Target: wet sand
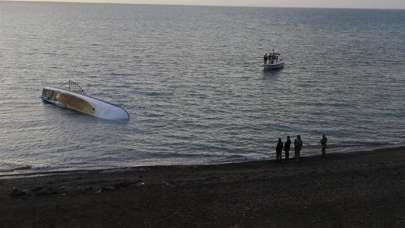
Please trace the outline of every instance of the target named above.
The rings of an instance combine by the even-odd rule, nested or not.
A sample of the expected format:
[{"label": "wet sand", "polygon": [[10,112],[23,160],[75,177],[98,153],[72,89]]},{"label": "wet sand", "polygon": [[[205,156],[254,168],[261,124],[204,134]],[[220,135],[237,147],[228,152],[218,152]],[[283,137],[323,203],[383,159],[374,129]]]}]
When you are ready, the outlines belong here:
[{"label": "wet sand", "polygon": [[0,179],[0,227],[238,227],[405,227],[405,148],[396,148],[346,154],[328,154],[326,159],[319,157],[308,157],[299,162],[292,160],[286,162],[264,161],[222,165],[198,166],[144,167],[113,170],[62,172],[41,176],[20,178]]}]

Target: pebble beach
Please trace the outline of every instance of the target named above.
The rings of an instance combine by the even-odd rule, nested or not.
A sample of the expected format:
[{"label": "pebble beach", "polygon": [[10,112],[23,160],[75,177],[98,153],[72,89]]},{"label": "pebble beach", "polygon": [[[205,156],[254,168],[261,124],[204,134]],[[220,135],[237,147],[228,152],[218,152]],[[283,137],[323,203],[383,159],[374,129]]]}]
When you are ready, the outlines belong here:
[{"label": "pebble beach", "polygon": [[3,176],[0,182],[0,224],[4,227],[405,227],[405,148],[394,148],[345,154],[328,154],[326,158],[318,156],[304,158],[299,162],[292,160],[279,162],[273,161],[264,161],[219,165],[195,166],[159,166],[87,171],[78,171],[37,174],[30,176]]}]

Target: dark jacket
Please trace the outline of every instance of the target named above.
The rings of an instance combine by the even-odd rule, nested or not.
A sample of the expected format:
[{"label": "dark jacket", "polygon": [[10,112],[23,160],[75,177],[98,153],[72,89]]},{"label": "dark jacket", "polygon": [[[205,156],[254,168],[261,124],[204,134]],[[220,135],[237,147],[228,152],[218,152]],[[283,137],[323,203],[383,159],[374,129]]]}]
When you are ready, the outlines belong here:
[{"label": "dark jacket", "polygon": [[277,144],[276,148],[276,152],[277,152],[281,153],[283,149],[283,144],[280,140]]},{"label": "dark jacket", "polygon": [[289,152],[291,147],[291,140],[287,139],[287,140],[284,145],[284,151],[285,151]]}]

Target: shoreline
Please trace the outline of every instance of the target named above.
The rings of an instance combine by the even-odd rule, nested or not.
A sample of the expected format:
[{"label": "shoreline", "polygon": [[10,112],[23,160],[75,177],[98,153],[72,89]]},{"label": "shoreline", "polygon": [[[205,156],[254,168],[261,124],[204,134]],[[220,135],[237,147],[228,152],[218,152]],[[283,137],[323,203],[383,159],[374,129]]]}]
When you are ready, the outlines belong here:
[{"label": "shoreline", "polygon": [[[140,169],[159,167],[164,167],[168,168],[173,167],[205,167],[207,168],[219,166],[226,166],[242,164],[257,163],[277,163],[273,157],[275,157],[275,151],[269,159],[263,159],[251,160],[249,159],[237,161],[222,162],[206,164],[189,164],[181,165],[183,164],[165,165],[145,165],[124,167],[96,168],[71,169],[65,170],[62,169],[58,170],[54,170],[34,172],[28,172],[34,169],[28,168],[18,168],[14,170],[10,171],[6,171],[0,172],[0,180],[4,179],[23,178],[27,178],[40,176],[59,175],[66,175],[79,173],[98,172],[102,171],[115,172],[128,171]],[[348,151],[336,152],[336,151],[329,153],[327,152],[327,156],[356,156],[356,154],[362,154],[383,152],[389,150],[405,150],[405,145],[401,145],[397,146],[383,146],[368,150],[366,149],[362,150]],[[304,155],[301,151],[301,158],[308,159],[319,157],[322,155],[320,151],[316,153],[311,150],[308,156],[308,151],[304,151]],[[290,161],[294,161],[294,151],[290,151]],[[21,170],[28,171],[26,172],[14,173]],[[283,160],[284,158],[284,150],[283,152]],[[281,161],[286,163],[286,160]]]},{"label": "shoreline", "polygon": [[0,179],[0,223],[7,227],[184,227],[371,227],[405,227],[405,147],[401,148],[330,154],[325,158],[319,156],[305,157],[299,162],[293,160],[278,162],[273,160],[215,165],[181,166],[154,166],[119,169],[62,172],[24,178]]}]

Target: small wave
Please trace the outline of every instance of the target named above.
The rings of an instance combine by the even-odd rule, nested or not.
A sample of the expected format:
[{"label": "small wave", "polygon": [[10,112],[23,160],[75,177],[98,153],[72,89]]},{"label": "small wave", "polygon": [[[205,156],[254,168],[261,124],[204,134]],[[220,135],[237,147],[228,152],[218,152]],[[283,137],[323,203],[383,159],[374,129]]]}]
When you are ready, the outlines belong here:
[{"label": "small wave", "polygon": [[170,93],[162,92],[156,92],[152,91],[150,92],[140,92],[140,94],[142,94],[146,96],[150,96],[155,97],[162,96],[171,95]]},{"label": "small wave", "polygon": [[10,168],[0,169],[0,172],[5,172],[3,173],[11,172],[20,171],[27,170],[31,170],[32,168],[32,166],[28,165],[23,165],[25,166],[21,166]]},{"label": "small wave", "polygon": [[114,72],[110,74],[113,76],[135,76],[135,74],[129,73],[114,73]]},{"label": "small wave", "polygon": [[52,56],[64,56],[68,55],[66,53],[50,52],[42,52],[40,53],[27,53],[29,54],[33,54],[31,55],[38,54]]},{"label": "small wave", "polygon": [[[356,143],[348,143],[332,144],[328,144],[328,147],[331,148],[346,148],[364,146],[372,147],[375,146],[392,146],[396,145],[395,143],[385,142],[360,142]],[[310,144],[311,147],[315,146],[319,147],[319,144]]]}]

